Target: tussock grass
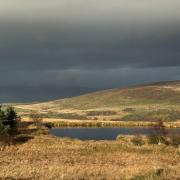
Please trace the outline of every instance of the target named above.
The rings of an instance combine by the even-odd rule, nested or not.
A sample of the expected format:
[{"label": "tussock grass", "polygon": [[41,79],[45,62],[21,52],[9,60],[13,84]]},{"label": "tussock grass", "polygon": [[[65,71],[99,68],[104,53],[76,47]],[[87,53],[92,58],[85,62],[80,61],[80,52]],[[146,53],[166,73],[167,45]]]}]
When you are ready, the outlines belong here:
[{"label": "tussock grass", "polygon": [[[152,135],[140,135],[136,134],[138,135],[118,135],[116,139],[117,140],[127,145],[128,144],[138,146],[152,145],[155,144],[153,145],[158,145],[158,141],[159,142],[157,138],[159,138],[158,136]],[[168,146],[172,146],[176,148],[178,148],[180,145],[180,135],[168,135],[164,136],[161,136],[162,140],[161,138],[161,144],[164,145]],[[142,149],[144,149],[143,147]]]},{"label": "tussock grass", "polygon": [[1,159],[0,168],[0,178],[19,179],[56,179],[93,179],[97,180],[104,179],[132,179],[156,177],[160,169],[165,169],[159,177],[173,179],[180,177],[179,170],[180,155],[175,148],[171,147],[148,145],[140,147],[123,143],[120,141],[83,141],[66,138],[57,138],[47,135],[38,135],[23,144],[19,144],[9,147],[0,153],[0,161]]}]

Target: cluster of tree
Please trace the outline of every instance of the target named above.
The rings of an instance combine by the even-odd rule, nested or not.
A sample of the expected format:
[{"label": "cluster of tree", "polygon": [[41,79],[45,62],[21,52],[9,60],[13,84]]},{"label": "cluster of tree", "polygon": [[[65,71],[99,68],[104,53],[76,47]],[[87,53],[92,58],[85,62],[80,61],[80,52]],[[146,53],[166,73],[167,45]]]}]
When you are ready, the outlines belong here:
[{"label": "cluster of tree", "polygon": [[14,109],[13,107],[8,107],[3,110],[1,105],[0,107],[0,135],[9,134],[15,131],[16,129],[17,122],[18,118],[17,114]]}]

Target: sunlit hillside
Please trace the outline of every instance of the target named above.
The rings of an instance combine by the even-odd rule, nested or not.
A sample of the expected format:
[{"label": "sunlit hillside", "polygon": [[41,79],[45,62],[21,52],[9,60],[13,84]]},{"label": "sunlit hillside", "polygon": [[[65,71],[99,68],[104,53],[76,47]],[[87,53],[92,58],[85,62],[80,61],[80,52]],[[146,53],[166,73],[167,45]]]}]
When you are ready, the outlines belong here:
[{"label": "sunlit hillside", "polygon": [[146,85],[135,86],[126,88],[120,88],[101,91],[83,95],[76,97],[57,100],[44,103],[35,104],[20,106],[21,107],[29,109],[33,109],[50,110],[71,109],[84,110],[88,109],[113,108],[119,108],[120,106],[139,105],[151,105],[155,104],[168,105],[180,105],[180,81],[172,81],[170,82],[163,82]]}]

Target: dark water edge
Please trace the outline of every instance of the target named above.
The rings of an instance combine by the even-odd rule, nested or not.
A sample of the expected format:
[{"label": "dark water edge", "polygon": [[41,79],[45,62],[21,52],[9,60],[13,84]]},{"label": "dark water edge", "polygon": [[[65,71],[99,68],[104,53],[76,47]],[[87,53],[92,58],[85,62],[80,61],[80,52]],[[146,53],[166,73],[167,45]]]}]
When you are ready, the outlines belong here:
[{"label": "dark water edge", "polygon": [[[54,128],[50,129],[50,134],[51,134],[58,137],[67,137],[74,138],[82,140],[115,140],[118,135],[135,135],[139,134],[146,135],[150,135],[154,133],[154,129],[153,128],[149,128],[143,127],[144,128],[124,127],[110,128],[106,128],[102,127],[104,128]],[[170,134],[176,134],[180,135],[180,128],[175,128],[177,129],[167,129],[167,132]]]}]

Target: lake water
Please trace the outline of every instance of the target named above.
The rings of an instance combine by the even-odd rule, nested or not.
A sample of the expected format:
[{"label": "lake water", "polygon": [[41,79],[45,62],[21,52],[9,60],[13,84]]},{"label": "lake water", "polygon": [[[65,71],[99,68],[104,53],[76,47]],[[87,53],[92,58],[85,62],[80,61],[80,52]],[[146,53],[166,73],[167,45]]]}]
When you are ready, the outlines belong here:
[{"label": "lake water", "polygon": [[[119,134],[124,135],[132,135],[139,134],[148,135],[153,133],[153,129],[151,128],[142,128],[122,127],[118,127],[116,128],[52,128],[50,131],[51,134],[60,137],[66,137],[75,138],[83,140],[114,140]],[[168,132],[174,134],[180,134],[180,128],[176,129],[168,129]]]}]

